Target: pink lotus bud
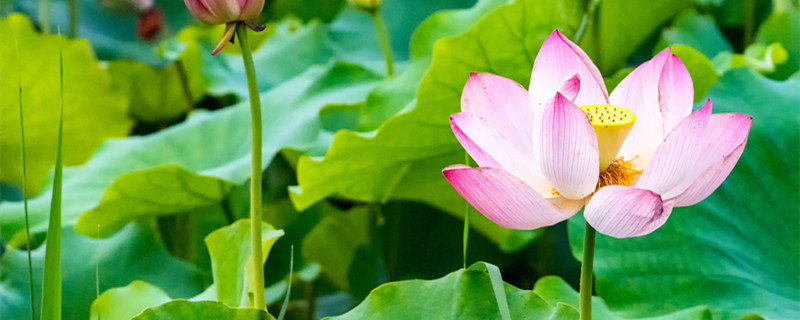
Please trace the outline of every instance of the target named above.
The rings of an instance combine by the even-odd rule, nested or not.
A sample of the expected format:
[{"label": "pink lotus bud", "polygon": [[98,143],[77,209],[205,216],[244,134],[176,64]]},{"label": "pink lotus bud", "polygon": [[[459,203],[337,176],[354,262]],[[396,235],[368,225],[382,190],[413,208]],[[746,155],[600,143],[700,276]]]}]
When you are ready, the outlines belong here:
[{"label": "pink lotus bud", "polygon": [[183,0],[191,13],[200,20],[208,24],[216,25],[219,24],[225,24],[237,21],[251,21],[257,19],[263,9],[265,0]]},{"label": "pink lotus bud", "polygon": [[128,15],[138,15],[143,12],[153,7],[153,0],[98,0],[98,4],[102,7],[108,10],[115,12],[119,14]]}]

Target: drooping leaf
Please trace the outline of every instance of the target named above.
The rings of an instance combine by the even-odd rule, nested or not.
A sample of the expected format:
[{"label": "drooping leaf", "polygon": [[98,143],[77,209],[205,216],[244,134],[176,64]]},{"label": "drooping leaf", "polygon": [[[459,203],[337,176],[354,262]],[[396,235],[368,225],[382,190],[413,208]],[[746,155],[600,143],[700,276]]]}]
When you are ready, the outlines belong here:
[{"label": "drooping leaf", "polygon": [[[250,240],[250,220],[244,219],[238,221],[231,225],[214,231],[205,238],[212,260],[212,268],[217,295],[216,300],[224,303],[229,306],[238,307],[251,305],[248,299],[248,288],[245,286],[253,281],[247,271],[252,263],[252,246]],[[262,232],[262,247],[263,259],[267,259],[272,245],[284,234],[282,230],[276,230],[268,224],[262,222],[261,228]]]},{"label": "drooping leaf", "polygon": [[[489,72],[505,76],[522,83],[527,83],[535,56],[544,39],[557,27],[567,34],[573,34],[578,26],[580,15],[578,2],[569,0],[535,1],[524,0],[498,9],[489,14],[469,31],[458,37],[439,40],[434,46],[431,65],[420,85],[415,107],[412,111],[390,119],[373,135],[364,135],[345,130],[338,132],[327,155],[320,161],[305,157],[300,159],[298,167],[299,187],[292,190],[292,200],[299,209],[305,208],[326,197],[334,195],[360,201],[384,202],[390,199],[423,201],[458,216],[463,214],[463,201],[442,176],[441,171],[445,166],[463,161],[464,152],[452,133],[448,121],[449,115],[459,111],[461,89],[471,72]],[[476,229],[510,251],[519,250],[533,238],[531,233],[502,229],[483,217],[474,220]],[[428,34],[426,30],[420,29],[417,33]],[[465,16],[448,13],[457,17]],[[466,17],[476,18],[474,14]]]},{"label": "drooping leaf", "polygon": [[275,320],[272,316],[265,311],[251,308],[232,308],[220,302],[200,301],[175,300],[163,305],[145,310],[140,314],[130,320],[172,320],[195,319],[215,319],[238,320]]},{"label": "drooping leaf", "polygon": [[161,289],[146,282],[137,280],[124,287],[110,289],[102,293],[91,305],[91,320],[127,320],[132,318],[148,308],[161,305],[170,301],[170,297]]},{"label": "drooping leaf", "polygon": [[[387,283],[372,291],[369,296],[354,309],[343,315],[326,319],[452,319],[500,319],[500,314],[492,288],[490,277],[481,264],[477,264],[469,268],[455,271],[441,278],[433,280],[412,280]],[[508,284],[503,284],[512,319],[577,319],[577,312],[567,312],[548,303],[532,291],[522,290]]]},{"label": "drooping leaf", "polygon": [[[707,97],[712,99],[715,112],[740,112],[753,116],[753,123],[746,148],[738,164],[723,185],[707,199],[692,207],[675,209],[664,226],[648,236],[629,239],[615,239],[598,234],[594,264],[598,295],[605,299],[610,308],[627,317],[653,316],[707,304],[715,319],[738,319],[754,312],[768,319],[797,318],[800,314],[800,279],[795,275],[800,267],[800,244],[797,240],[797,228],[800,218],[796,211],[800,196],[800,165],[792,155],[800,153],[798,110],[800,103],[800,77],[796,76],[782,83],[771,80],[745,68],[728,71],[710,90]],[[582,217],[575,217],[570,222],[570,240],[575,256],[581,256]]]},{"label": "drooping leaf", "polygon": [[[25,105],[26,149],[28,195],[35,195],[42,191],[48,171],[54,165],[55,160],[61,90],[59,83],[59,36],[38,34],[24,16],[16,14],[0,20],[0,32],[4,36],[0,46],[0,77],[4,79],[17,79],[22,76],[23,98]],[[65,166],[79,165],[88,160],[105,138],[123,136],[127,134],[132,124],[127,115],[128,106],[120,93],[112,90],[110,76],[92,55],[85,41],[63,39],[64,83],[64,155],[63,162]],[[0,113],[3,156],[0,160],[0,169],[3,173],[0,182],[21,184],[21,169],[20,156],[18,90],[16,81],[3,81],[0,90]],[[16,58],[17,43],[22,59]]]},{"label": "drooping leaf", "polygon": [[[90,306],[97,296],[95,291],[96,267],[99,271],[99,288],[101,292],[111,288],[124,286],[135,280],[142,280],[162,288],[172,297],[184,298],[194,296],[206,286],[210,278],[194,266],[186,262],[171,257],[158,241],[151,231],[137,224],[132,224],[111,237],[104,239],[91,239],[76,233],[70,226],[62,229],[62,246],[69,249],[69,253],[62,256],[63,302],[62,317],[66,320],[88,319],[90,312]],[[27,255],[24,251],[6,247],[6,251],[0,258],[0,312],[5,320],[23,320],[30,319],[30,304],[28,293]],[[42,294],[41,287],[45,245],[33,251],[33,261],[36,305],[40,307]]]}]

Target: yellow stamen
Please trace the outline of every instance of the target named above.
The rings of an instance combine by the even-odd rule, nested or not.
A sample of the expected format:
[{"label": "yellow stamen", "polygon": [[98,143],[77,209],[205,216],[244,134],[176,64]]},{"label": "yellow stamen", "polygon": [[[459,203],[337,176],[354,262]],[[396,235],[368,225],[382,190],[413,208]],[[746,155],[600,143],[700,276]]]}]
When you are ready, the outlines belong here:
[{"label": "yellow stamen", "polygon": [[621,107],[609,105],[589,105],[581,108],[586,114],[595,131],[598,141],[600,172],[607,171],[616,160],[617,155],[624,141],[631,129],[636,117],[631,111]]},{"label": "yellow stamen", "polygon": [[643,171],[644,170],[635,170],[632,162],[636,158],[629,160],[625,160],[621,157],[614,160],[606,169],[600,173],[595,192],[601,188],[606,186],[613,185],[631,186],[636,181]]}]

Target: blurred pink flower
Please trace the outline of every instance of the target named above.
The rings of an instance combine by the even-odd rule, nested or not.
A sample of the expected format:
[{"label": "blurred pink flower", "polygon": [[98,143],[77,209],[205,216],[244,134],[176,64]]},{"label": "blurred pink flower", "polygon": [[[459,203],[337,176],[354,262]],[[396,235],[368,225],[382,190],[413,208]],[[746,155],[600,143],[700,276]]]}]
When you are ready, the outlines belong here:
[{"label": "blurred pink flower", "polygon": [[443,169],[444,176],[465,199],[489,219],[504,227],[512,229],[532,229],[552,225],[569,218],[586,205],[584,214],[588,223],[600,232],[618,238],[634,237],[649,234],[664,224],[674,207],[690,206],[706,198],[725,180],[743,152],[752,120],[750,116],[735,113],[713,114],[710,100],[699,110],[692,112],[693,88],[689,73],[679,58],[666,49],[628,75],[609,96],[600,72],[583,51],[559,32],[555,30],[542,46],[534,64],[529,92],[512,80],[490,74],[471,74],[462,94],[462,112],[450,116],[451,126],[458,140],[479,166],[453,165]]},{"label": "blurred pink flower", "polygon": [[252,29],[256,31],[260,31],[264,28],[257,26],[256,21],[264,8],[265,0],[184,0],[187,7],[193,15],[203,22],[211,25],[226,24],[226,28],[222,39],[211,55],[215,55],[224,48],[227,42],[232,41],[234,35],[236,24],[241,22],[246,24]]}]

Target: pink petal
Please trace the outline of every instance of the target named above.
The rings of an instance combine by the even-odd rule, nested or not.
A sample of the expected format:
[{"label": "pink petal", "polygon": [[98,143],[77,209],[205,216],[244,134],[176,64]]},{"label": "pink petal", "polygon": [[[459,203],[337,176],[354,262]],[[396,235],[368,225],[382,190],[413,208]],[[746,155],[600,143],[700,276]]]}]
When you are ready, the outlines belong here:
[{"label": "pink petal", "polygon": [[474,114],[484,119],[506,137],[523,156],[531,159],[533,155],[532,130],[533,117],[529,104],[527,91],[517,83],[510,79],[487,73],[472,73],[464,88],[461,99],[461,105],[462,111]]},{"label": "pink petal", "polygon": [[677,207],[690,206],[698,203],[706,198],[720,186],[728,176],[738,161],[744,149],[746,143],[743,143],[729,155],[709,168],[698,178],[681,194],[674,198],[675,206]]},{"label": "pink petal", "polygon": [[562,196],[569,199],[581,199],[594,191],[598,180],[599,168],[599,158],[597,140],[595,133],[584,112],[558,92],[555,97],[546,104],[543,111],[541,125],[537,126],[538,131],[537,153],[541,159],[541,168],[542,172]]},{"label": "pink petal", "polygon": [[693,180],[697,165],[702,153],[705,152],[703,142],[708,131],[711,114],[711,104],[709,100],[703,108],[693,113],[678,125],[667,137],[663,143],[659,145],[650,164],[645,170],[637,183],[635,187],[648,189],[660,194],[662,198],[669,199],[683,192]]},{"label": "pink petal", "polygon": [[586,206],[584,213],[587,222],[599,232],[617,238],[623,238],[643,236],[652,232],[663,225],[671,213],[672,205],[664,204],[660,196],[649,190],[614,185],[601,188],[596,192]]},{"label": "pink petal", "polygon": [[531,100],[535,107],[545,103],[552,98],[562,82],[577,73],[582,81],[580,92],[574,100],[577,105],[606,104],[608,100],[608,94],[602,77],[599,71],[582,49],[577,46],[556,30],[544,42],[535,60],[529,88]]},{"label": "pink petal", "polygon": [[547,182],[538,171],[538,167],[532,162],[532,158],[522,156],[522,154],[511,142],[486,120],[477,115],[466,112],[451,114],[450,121],[454,133],[461,144],[479,166],[484,167],[502,168],[518,178],[526,182],[539,191],[547,195],[551,193],[552,185]]},{"label": "pink petal", "polygon": [[664,119],[663,128],[663,135],[665,136],[669,133],[685,118],[692,112],[694,96],[694,90],[692,81],[688,71],[680,59],[674,55],[670,55],[667,60],[662,70],[659,82],[659,101],[660,111]]},{"label": "pink petal", "polygon": [[576,98],[580,90],[580,76],[576,73],[569,77],[560,84],[558,91],[566,98],[570,101],[573,102]]},{"label": "pink petal", "polygon": [[216,24],[232,22],[238,20],[239,15],[240,11],[238,0],[198,0],[208,8],[210,12],[216,16],[220,20]]},{"label": "pink petal", "polygon": [[264,7],[265,1],[263,0],[238,0],[240,8],[239,20],[248,21],[256,20],[261,13]]},{"label": "pink petal", "polygon": [[746,115],[731,113],[729,114],[715,114],[711,116],[708,132],[704,137],[701,148],[701,153],[694,170],[689,178],[692,182],[688,188],[675,198],[675,206],[686,206],[696,204],[710,195],[727,178],[743,152],[752,122],[752,118]]},{"label": "pink petal", "polygon": [[485,216],[499,225],[511,229],[534,229],[555,224],[570,217],[574,212],[562,212],[524,182],[503,170],[494,168],[472,168],[462,165],[453,165],[444,169],[443,173],[446,178],[461,195],[474,207]]},{"label": "pink petal", "polygon": [[208,24],[217,24],[228,23],[225,21],[216,16],[201,0],[184,0],[187,7],[190,12],[201,21]]},{"label": "pink petal", "polygon": [[[692,87],[691,81],[682,64],[667,48],[649,61],[639,66],[620,83],[611,94],[609,98],[611,104],[626,108],[634,113],[637,118],[628,136],[619,153],[626,159],[633,159],[637,168],[645,168],[651,160],[657,146],[670,131],[674,125],[678,123],[690,113],[692,106],[690,97],[694,92],[683,92]],[[669,117],[669,121],[665,121],[665,116]]]}]

